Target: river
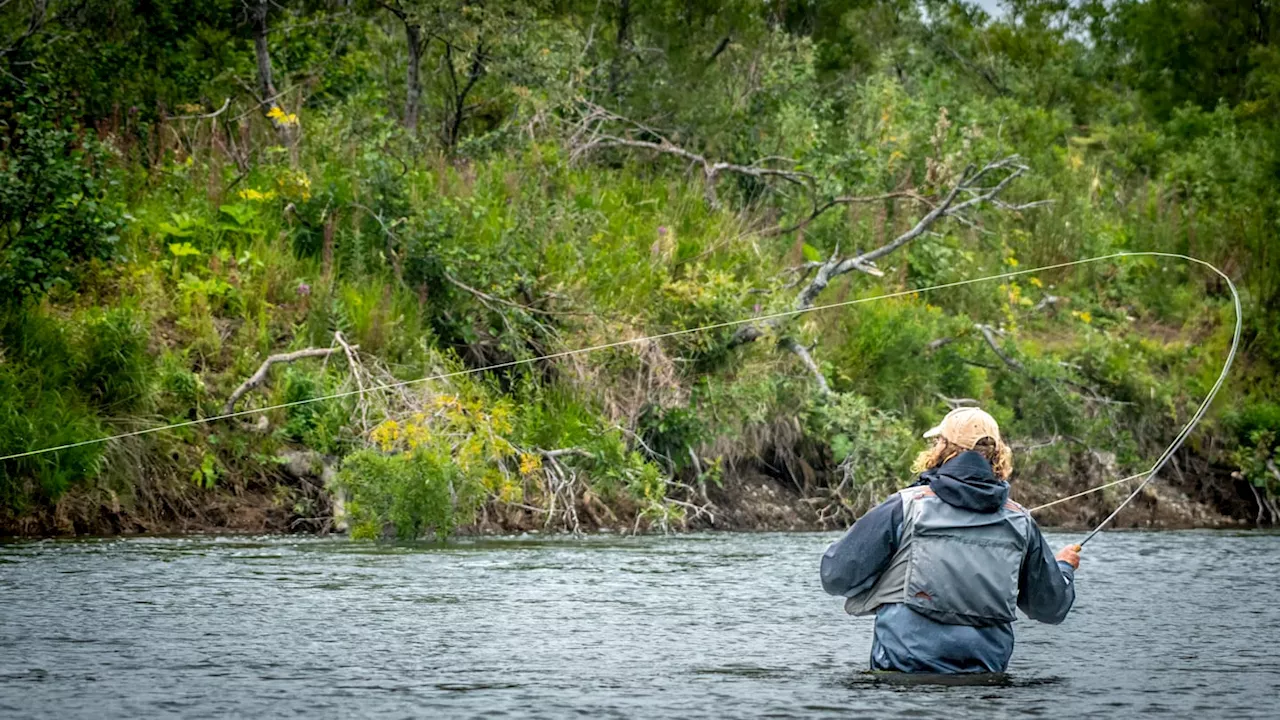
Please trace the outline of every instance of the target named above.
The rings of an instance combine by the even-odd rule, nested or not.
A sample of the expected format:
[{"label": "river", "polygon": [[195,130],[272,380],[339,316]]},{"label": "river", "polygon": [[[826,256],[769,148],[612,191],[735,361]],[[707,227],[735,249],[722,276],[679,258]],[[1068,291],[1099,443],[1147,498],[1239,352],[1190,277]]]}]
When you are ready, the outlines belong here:
[{"label": "river", "polygon": [[[872,621],[843,615],[839,600],[823,595],[817,579],[817,559],[834,534],[714,534],[661,537],[519,538],[392,546],[309,537],[140,539],[0,543],[0,717],[288,717],[880,717],[1129,716],[1140,713],[1190,717],[1275,717],[1280,686],[1280,534],[1198,532],[1114,532],[1098,537],[1084,552],[1075,611],[1061,627],[1019,621],[1011,673],[979,685],[903,684],[865,674]],[[1056,547],[1075,537],[1049,534]]]}]

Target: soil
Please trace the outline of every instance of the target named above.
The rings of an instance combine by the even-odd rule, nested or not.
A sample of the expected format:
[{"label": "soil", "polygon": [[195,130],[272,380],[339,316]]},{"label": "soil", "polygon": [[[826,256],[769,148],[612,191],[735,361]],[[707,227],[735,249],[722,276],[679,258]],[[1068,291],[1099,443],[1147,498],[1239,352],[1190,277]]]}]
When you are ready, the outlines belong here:
[{"label": "soil", "polygon": [[[103,488],[81,488],[67,493],[51,511],[17,516],[0,514],[0,536],[49,536],[220,533],[325,533],[335,531],[332,496],[324,489],[331,476],[331,463],[309,451],[291,452],[272,477],[222,481],[214,490],[199,490],[188,479],[140,481],[134,497],[122,498]],[[638,508],[625,501],[606,502],[588,492],[580,498],[575,508],[580,532],[612,531],[621,533],[699,530],[776,531],[842,530],[853,522],[852,514],[833,514],[827,497],[806,497],[796,485],[746,467],[726,476],[722,485],[707,488],[704,511],[688,510],[684,520],[665,527],[636,518]],[[1251,527],[1257,510],[1243,500],[1249,490],[1235,486],[1229,475],[1202,482],[1177,473],[1152,483],[1110,524],[1114,529],[1147,528],[1167,529]],[[1096,526],[1125,498],[1132,486],[1121,485],[1058,505],[1034,514],[1040,526],[1082,530]],[[1069,478],[1040,483],[1016,478],[1011,497],[1028,508],[1103,484],[1106,477],[1116,477],[1105,455]],[[547,525],[544,516],[520,507],[491,504],[483,508],[474,524],[458,529],[459,534],[501,534],[563,530],[562,523]]]}]

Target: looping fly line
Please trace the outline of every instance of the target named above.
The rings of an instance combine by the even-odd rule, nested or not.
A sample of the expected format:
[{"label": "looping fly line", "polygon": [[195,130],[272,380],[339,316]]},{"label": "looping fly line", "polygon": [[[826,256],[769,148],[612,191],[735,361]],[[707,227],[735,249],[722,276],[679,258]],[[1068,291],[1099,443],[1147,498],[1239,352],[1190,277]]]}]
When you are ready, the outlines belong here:
[{"label": "looping fly line", "polygon": [[1115,481],[1033,508],[1038,510],[1144,476],[1143,482],[1079,544],[1085,544],[1116,516],[1150,481],[1179,448],[1204,415],[1225,380],[1238,348],[1242,329],[1242,312],[1238,292],[1230,277],[1213,265],[1203,260],[1182,254],[1153,251],[1136,251],[1117,253],[906,290],[690,328],[521,359],[433,375],[406,381],[383,384],[312,398],[216,415],[204,418],[131,431],[109,436],[0,456],[0,462],[24,458],[123,439],[210,423],[318,402],[333,400],[472,374],[514,367],[689,334],[764,322],[811,313],[964,286],[1123,258],[1154,257],[1179,259],[1207,267],[1223,279],[1232,293],[1236,322],[1231,348],[1217,380],[1193,416],[1148,471]]}]

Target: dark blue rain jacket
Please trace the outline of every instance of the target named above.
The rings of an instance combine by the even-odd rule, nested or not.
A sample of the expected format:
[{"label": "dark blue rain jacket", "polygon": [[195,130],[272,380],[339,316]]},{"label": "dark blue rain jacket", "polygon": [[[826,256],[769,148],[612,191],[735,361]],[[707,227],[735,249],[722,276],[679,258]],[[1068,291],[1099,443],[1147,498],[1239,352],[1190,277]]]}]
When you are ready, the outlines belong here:
[{"label": "dark blue rain jacket", "polygon": [[[1004,672],[1015,646],[1012,622],[979,627],[945,624],[921,615],[903,604],[883,604],[877,611],[871,657],[871,669],[934,673]],[[857,520],[844,536],[827,550],[821,559],[821,581],[829,594],[851,597],[871,587],[889,565],[899,545],[903,528],[903,511],[901,497],[896,494]],[[1031,619],[1056,625],[1065,619],[1074,601],[1074,573],[1069,563],[1057,561],[1034,520],[1019,574],[1018,607]],[[943,502],[977,512],[996,512],[1008,501],[1009,485],[995,478],[990,465],[979,453],[966,451],[939,467],[922,474],[915,485],[928,485]]]}]

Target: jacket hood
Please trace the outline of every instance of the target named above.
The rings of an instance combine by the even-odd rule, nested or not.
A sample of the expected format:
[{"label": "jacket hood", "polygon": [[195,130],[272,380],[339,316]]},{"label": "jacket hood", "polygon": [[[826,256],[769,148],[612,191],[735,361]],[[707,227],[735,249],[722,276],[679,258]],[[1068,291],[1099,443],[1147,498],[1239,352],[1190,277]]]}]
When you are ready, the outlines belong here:
[{"label": "jacket hood", "polygon": [[921,474],[917,485],[928,485],[938,497],[948,504],[975,512],[988,513],[998,511],[1008,501],[1009,491],[1008,483],[996,479],[988,461],[977,452],[965,451],[938,467],[928,470]]}]

